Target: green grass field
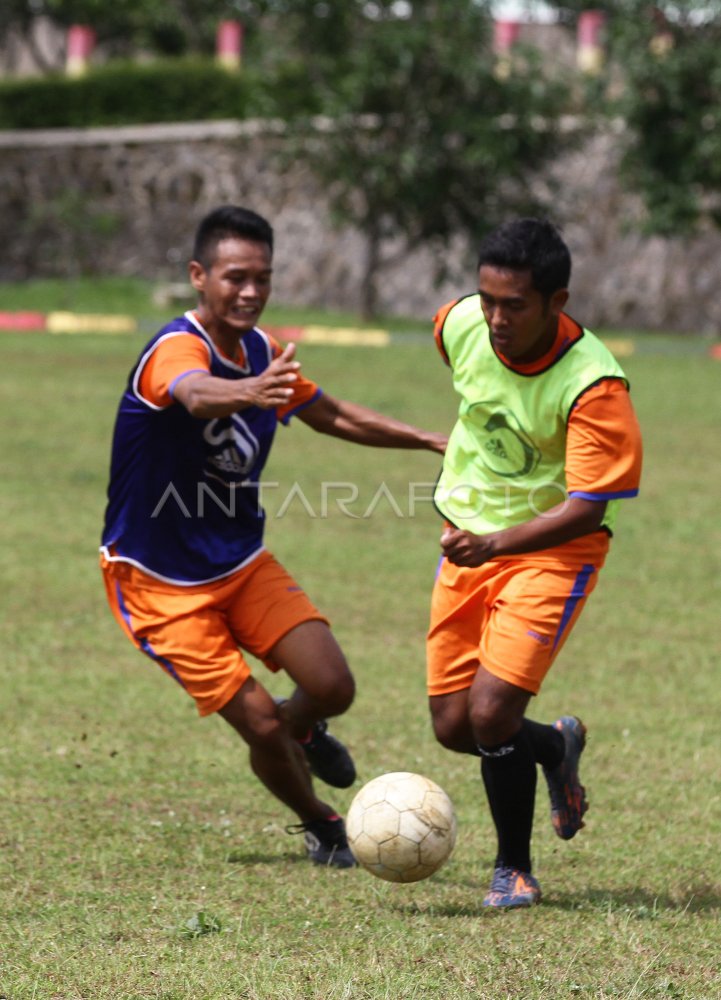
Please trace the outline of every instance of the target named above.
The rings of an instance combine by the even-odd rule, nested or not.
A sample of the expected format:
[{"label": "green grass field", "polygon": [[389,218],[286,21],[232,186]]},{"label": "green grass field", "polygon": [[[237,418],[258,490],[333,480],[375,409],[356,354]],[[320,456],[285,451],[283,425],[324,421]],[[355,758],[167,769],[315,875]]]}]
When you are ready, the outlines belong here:
[{"label": "green grass field", "polygon": [[[140,337],[0,334],[0,391],[3,402],[0,491],[1,668],[0,731],[0,997],[10,1000],[319,1000],[674,998],[721,998],[721,781],[718,612],[721,595],[719,400],[721,365],[671,339],[675,351],[643,351],[623,360],[646,437],[646,465],[641,497],[624,505],[614,546],[594,596],[532,710],[544,721],[568,710],[580,714],[590,729],[583,774],[591,802],[586,830],[568,844],[552,834],[543,782],[539,783],[534,858],[545,901],[533,911],[488,915],[481,908],[495,846],[476,761],[445,752],[432,741],[424,689],[424,630],[438,550],[439,520],[423,502],[410,517],[409,484],[432,482],[438,466],[432,455],[367,450],[320,438],[300,424],[281,430],[266,479],[280,484],[267,492],[270,546],[329,616],[358,678],[358,701],[334,729],[355,752],[361,782],[387,770],[419,770],[443,785],[456,804],[460,833],[453,857],[433,879],[407,887],[383,883],[360,871],[331,872],[308,865],[300,841],[284,831],[294,818],[265,794],[250,774],[242,744],[219,718],[198,719],[191,701],[125,641],[105,606],[97,561],[112,422],[127,371],[143,341]],[[307,347],[298,350],[306,372],[330,391],[427,426],[449,428],[456,408],[448,378],[433,348],[411,341],[391,349]],[[60,303],[25,289],[3,296],[3,308],[99,308],[88,298]],[[352,519],[322,500],[321,481],[358,484]],[[257,667],[275,694],[289,690],[282,677],[269,678]],[[286,502],[292,484],[299,483],[307,503]],[[353,789],[325,796],[345,810]],[[114,309],[146,308],[119,293]],[[388,491],[368,510],[384,482]]]}]

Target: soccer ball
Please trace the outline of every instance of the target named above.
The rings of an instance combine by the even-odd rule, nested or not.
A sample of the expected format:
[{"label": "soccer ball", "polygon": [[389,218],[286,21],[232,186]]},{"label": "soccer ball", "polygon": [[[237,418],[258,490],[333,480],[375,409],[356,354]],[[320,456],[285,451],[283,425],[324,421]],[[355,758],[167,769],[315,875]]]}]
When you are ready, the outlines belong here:
[{"label": "soccer ball", "polygon": [[346,817],[347,836],[351,850],[359,864],[374,875],[387,881],[409,883],[427,878],[439,869],[449,857],[455,844],[457,825],[452,803],[442,788],[424,776],[408,772],[394,772],[379,776],[363,786],[352,801]]}]

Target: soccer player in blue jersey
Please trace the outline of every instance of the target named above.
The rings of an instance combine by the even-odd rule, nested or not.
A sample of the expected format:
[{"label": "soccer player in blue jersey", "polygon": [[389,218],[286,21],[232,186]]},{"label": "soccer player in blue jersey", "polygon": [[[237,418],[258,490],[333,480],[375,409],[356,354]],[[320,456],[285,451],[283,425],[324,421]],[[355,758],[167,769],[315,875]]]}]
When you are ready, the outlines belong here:
[{"label": "soccer player in blue jersey", "polygon": [[[314,792],[311,773],[334,787],[349,787],[355,779],[355,765],[346,748],[327,732],[327,718],[346,712],[354,697],[354,678],[327,622],[300,587],[264,547],[259,481],[279,420],[286,424],[294,416],[316,431],[363,445],[444,451],[446,436],[412,427],[355,403],[333,398],[301,374],[293,344],[283,348],[257,325],[271,291],[273,230],[267,221],[249,209],[224,205],[207,215],[199,224],[188,274],[198,296],[197,308],[170,322],[144,346],[121,400],[115,426],[101,560],[110,608],[129,639],[172,677],[195,699],[200,715],[218,712],[249,745],[251,768],[266,788],[297,815],[309,856],[316,863],[346,868],[353,865],[342,818]],[[251,671],[243,651],[258,657],[270,671],[284,670],[295,686],[291,697],[278,704]]]}]

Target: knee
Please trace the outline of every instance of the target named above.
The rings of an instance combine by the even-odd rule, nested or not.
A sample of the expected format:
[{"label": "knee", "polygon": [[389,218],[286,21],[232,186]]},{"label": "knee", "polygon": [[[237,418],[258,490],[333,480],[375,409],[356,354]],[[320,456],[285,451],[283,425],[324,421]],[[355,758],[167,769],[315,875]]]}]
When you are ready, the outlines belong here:
[{"label": "knee", "polygon": [[287,737],[287,728],[285,722],[280,718],[277,705],[266,691],[250,677],[234,696],[217,712],[241,737],[249,746],[270,750],[277,749]]},{"label": "knee", "polygon": [[277,753],[288,738],[286,725],[278,716],[264,713],[249,713],[243,720],[242,724],[229,720],[244,741],[249,747],[269,752]]},{"label": "knee", "polygon": [[347,711],[351,706],[355,698],[356,689],[355,680],[350,670],[346,666],[337,679],[333,687],[332,694],[332,702],[329,714],[334,715],[338,715]]},{"label": "knee", "polygon": [[467,714],[456,711],[450,711],[433,704],[432,699],[431,710],[431,718],[433,730],[436,740],[445,748],[454,752],[467,753],[471,751],[473,746]]},{"label": "knee", "polygon": [[295,683],[300,694],[298,699],[303,715],[314,715],[318,718],[340,715],[351,706],[355,695],[355,682],[345,657],[327,625],[319,621],[309,621],[295,628],[271,650],[271,659],[274,664],[285,671]]},{"label": "knee", "polygon": [[497,746],[507,741],[516,733],[523,718],[517,718],[515,713],[508,713],[502,706],[495,702],[480,699],[472,700],[469,709],[470,723],[475,743],[484,746]]},{"label": "knee", "polygon": [[325,680],[315,688],[311,695],[318,704],[323,716],[330,717],[341,715],[349,709],[355,698],[356,687],[354,677],[345,662],[326,676]]},{"label": "knee", "polygon": [[458,727],[449,724],[448,720],[439,720],[433,719],[433,729],[436,740],[446,749],[456,752],[465,752],[467,749],[467,739],[464,734],[460,732]]},{"label": "knee", "polygon": [[350,671],[345,671],[341,676],[337,677],[329,689],[324,700],[324,711],[327,716],[336,716],[345,713],[353,703],[355,696],[355,681]]},{"label": "knee", "polygon": [[267,721],[263,720],[260,724],[252,727],[246,737],[246,741],[250,746],[260,748],[267,751],[277,752],[282,744],[286,742],[286,736],[285,729],[278,720]]}]

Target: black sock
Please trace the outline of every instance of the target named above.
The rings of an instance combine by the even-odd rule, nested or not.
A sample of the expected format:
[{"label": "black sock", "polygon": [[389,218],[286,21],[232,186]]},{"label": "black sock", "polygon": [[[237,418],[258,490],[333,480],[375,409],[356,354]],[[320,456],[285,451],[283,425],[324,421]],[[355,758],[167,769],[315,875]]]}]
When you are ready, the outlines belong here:
[{"label": "black sock", "polygon": [[523,727],[529,738],[535,761],[547,768],[553,768],[562,762],[565,752],[565,744],[562,734],[551,725],[543,724],[524,718]]},{"label": "black sock", "polygon": [[498,839],[498,851],[495,866],[507,866],[531,873],[530,847],[533,819],[537,772],[532,745],[525,728],[523,726],[516,735],[505,743],[495,747],[478,745],[482,757],[481,771]]}]

